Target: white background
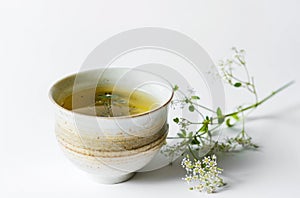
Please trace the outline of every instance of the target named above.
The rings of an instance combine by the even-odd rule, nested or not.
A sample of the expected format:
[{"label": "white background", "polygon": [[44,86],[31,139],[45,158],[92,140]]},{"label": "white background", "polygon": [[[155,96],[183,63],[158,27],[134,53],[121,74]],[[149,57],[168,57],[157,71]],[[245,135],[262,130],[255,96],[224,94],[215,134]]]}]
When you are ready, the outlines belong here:
[{"label": "white background", "polygon": [[[134,28],[149,26],[165,27],[182,32],[198,42],[211,56],[215,61],[229,54],[229,47],[234,46],[246,49],[249,69],[254,76],[261,96],[266,95],[276,88],[292,79],[296,80],[296,84],[267,103],[251,115],[246,129],[261,147],[259,151],[253,151],[223,156],[219,165],[224,168],[224,176],[229,185],[222,191],[209,197],[297,197],[300,193],[300,153],[299,139],[300,135],[300,66],[299,62],[300,52],[300,3],[296,0],[279,1],[251,0],[244,1],[232,0],[222,1],[212,0],[208,1],[196,0],[184,1],[176,0],[78,1],[44,0],[30,1],[14,0],[10,1],[0,1],[0,57],[1,75],[0,80],[1,92],[0,103],[1,107],[0,166],[0,197],[84,197],[167,197],[204,197],[208,195],[190,191],[182,179],[184,172],[178,165],[169,166],[157,171],[137,174],[133,179],[125,183],[110,186],[98,184],[91,181],[65,158],[57,145],[53,130],[54,123],[52,106],[48,99],[48,90],[53,83],[62,77],[77,71],[87,55],[104,40],[117,33]],[[241,103],[238,92],[227,91],[227,106]]]}]

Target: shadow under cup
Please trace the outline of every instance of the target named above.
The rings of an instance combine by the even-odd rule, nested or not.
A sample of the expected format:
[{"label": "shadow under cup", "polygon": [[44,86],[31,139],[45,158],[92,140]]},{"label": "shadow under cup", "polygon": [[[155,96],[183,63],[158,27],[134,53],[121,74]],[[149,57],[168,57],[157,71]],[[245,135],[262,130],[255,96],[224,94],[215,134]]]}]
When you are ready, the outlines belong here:
[{"label": "shadow under cup", "polygon": [[[87,172],[96,180],[101,183],[118,183],[130,179],[134,174],[134,172],[142,168],[151,161],[164,143],[167,135],[168,129],[167,119],[168,115],[168,106],[173,96],[173,89],[171,84],[163,78],[157,75],[147,72],[135,69],[119,68],[104,69],[92,70],[78,73],[67,77],[54,84],[50,91],[50,98],[54,104],[55,108],[55,131],[58,142],[61,148],[68,158],[81,169]],[[95,115],[90,115],[78,112],[62,107],[64,102],[65,98],[78,92],[89,89],[94,90],[93,95],[95,98],[96,87],[107,86],[112,87],[112,92],[123,89],[127,91],[131,94],[137,91],[146,93],[155,99],[156,103],[151,110],[137,114],[114,117],[103,117]],[[73,98],[72,105],[80,104],[80,99]]]}]

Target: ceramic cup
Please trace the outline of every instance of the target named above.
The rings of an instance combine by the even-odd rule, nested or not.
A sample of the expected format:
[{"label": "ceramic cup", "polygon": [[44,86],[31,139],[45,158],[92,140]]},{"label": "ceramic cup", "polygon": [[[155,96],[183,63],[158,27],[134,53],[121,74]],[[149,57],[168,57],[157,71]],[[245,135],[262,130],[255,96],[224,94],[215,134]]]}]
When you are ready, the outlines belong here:
[{"label": "ceramic cup", "polygon": [[[67,77],[54,84],[50,90],[49,96],[55,107],[55,131],[58,142],[62,150],[68,158],[77,166],[88,173],[94,179],[101,183],[117,183],[125,181],[131,178],[135,172],[144,167],[156,154],[164,143],[167,135],[168,129],[167,119],[168,115],[168,106],[173,96],[173,90],[171,84],[163,78],[157,75],[147,72],[135,69],[119,68],[108,68],[81,72]],[[103,117],[84,114],[63,108],[63,103],[65,98],[78,91],[94,88],[105,85],[120,89],[125,89],[132,92],[137,91],[142,91],[152,95],[155,99],[156,103],[153,109],[147,112],[132,115],[116,117]],[[73,103],[80,103],[81,98],[73,98]]]}]

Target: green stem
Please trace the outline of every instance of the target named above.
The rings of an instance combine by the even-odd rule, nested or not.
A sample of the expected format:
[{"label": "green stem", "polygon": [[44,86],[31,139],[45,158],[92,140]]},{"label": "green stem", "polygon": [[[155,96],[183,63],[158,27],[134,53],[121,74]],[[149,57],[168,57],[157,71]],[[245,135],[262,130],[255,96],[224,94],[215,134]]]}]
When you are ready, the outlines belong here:
[{"label": "green stem", "polygon": [[192,103],[192,104],[199,107],[204,109],[213,113],[217,113],[215,111],[211,109],[206,107],[193,102]]},{"label": "green stem", "polygon": [[191,148],[189,144],[188,147],[188,148],[190,152],[194,158],[195,159],[199,160],[194,153]]},{"label": "green stem", "polygon": [[295,81],[292,81],[288,83],[281,87],[275,91],[274,91],[269,95],[263,99],[253,104],[242,109],[238,111],[237,111],[224,115],[224,117],[228,117],[238,113],[246,111],[250,109],[258,107],[260,105],[271,98],[275,95],[282,91],[288,87],[295,83]]}]

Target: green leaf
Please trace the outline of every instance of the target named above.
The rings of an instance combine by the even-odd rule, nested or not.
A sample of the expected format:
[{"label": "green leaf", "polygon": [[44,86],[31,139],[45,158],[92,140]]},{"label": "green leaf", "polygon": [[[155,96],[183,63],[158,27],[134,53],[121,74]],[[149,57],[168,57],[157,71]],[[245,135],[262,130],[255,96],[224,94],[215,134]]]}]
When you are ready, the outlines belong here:
[{"label": "green leaf", "polygon": [[190,132],[188,135],[188,137],[191,137],[189,138],[193,137],[193,132]]},{"label": "green leaf", "polygon": [[189,111],[192,112],[194,112],[195,108],[193,105],[190,105],[189,107]]},{"label": "green leaf", "polygon": [[208,123],[203,123],[202,127],[197,131],[201,132],[207,132],[208,130]]},{"label": "green leaf", "polygon": [[178,85],[176,85],[173,87],[173,91],[177,91],[179,89]]},{"label": "green leaf", "polygon": [[243,85],[239,82],[238,82],[233,85],[236,87],[241,87]]},{"label": "green leaf", "polygon": [[237,114],[233,114],[231,117],[233,118],[237,121],[241,120],[240,119],[238,115]]},{"label": "green leaf", "polygon": [[224,116],[223,115],[220,107],[217,108],[217,113],[216,111],[218,119],[218,123],[221,124],[224,122]]},{"label": "green leaf", "polygon": [[218,107],[216,112],[218,117],[222,117],[223,115],[222,116],[222,111],[220,107]]},{"label": "green leaf", "polygon": [[182,133],[177,133],[178,137],[182,138],[186,138],[185,137]]},{"label": "green leaf", "polygon": [[184,136],[185,138],[186,136],[186,131],[183,129],[181,129],[181,131]]},{"label": "green leaf", "polygon": [[194,144],[199,145],[200,143],[195,137],[191,142],[191,144]]},{"label": "green leaf", "polygon": [[173,121],[178,124],[179,122],[179,118],[174,118]]},{"label": "green leaf", "polygon": [[198,96],[191,96],[191,99],[198,100],[201,98]]},{"label": "green leaf", "polygon": [[226,120],[226,125],[229,127],[233,127],[235,125],[230,123],[230,118]]}]

